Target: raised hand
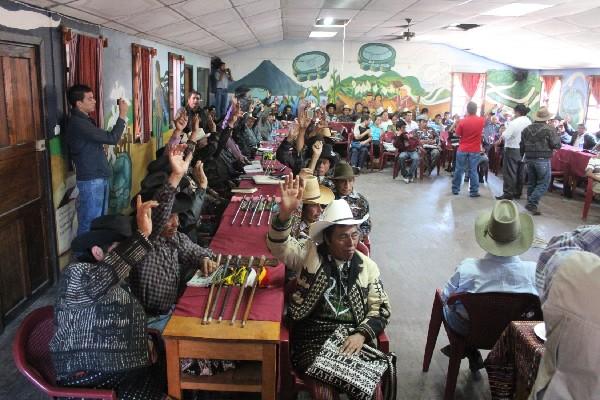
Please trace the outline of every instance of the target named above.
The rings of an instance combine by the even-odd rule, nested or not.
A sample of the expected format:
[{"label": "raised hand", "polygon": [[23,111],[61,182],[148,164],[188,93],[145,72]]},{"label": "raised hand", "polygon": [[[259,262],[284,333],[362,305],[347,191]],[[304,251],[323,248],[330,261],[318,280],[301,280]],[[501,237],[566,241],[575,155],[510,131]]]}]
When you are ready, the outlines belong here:
[{"label": "raised hand", "polygon": [[119,98],[118,101],[119,117],[124,118],[128,115],[127,114],[129,106],[128,102],[124,99],[123,98]]},{"label": "raised hand", "polygon": [[208,185],[208,180],[203,169],[203,162],[201,161],[197,161],[195,166],[194,167],[193,174],[196,179],[200,188],[206,189]]},{"label": "raised hand", "polygon": [[184,153],[187,146],[185,144],[173,146],[168,149],[168,153],[172,174],[173,175],[178,175],[180,180],[187,171],[191,162],[192,156],[191,151],[184,159]]},{"label": "raised hand", "polygon": [[308,117],[308,110],[304,109],[298,113],[297,122],[297,124],[301,130],[306,130],[309,125],[312,119]]},{"label": "raised hand", "polygon": [[312,146],[313,158],[319,158],[322,152],[323,146],[323,142],[319,140],[317,140]]},{"label": "raised hand", "polygon": [[136,220],[139,231],[147,238],[149,237],[152,232],[152,228],[151,209],[158,206],[158,202],[153,200],[142,202],[141,194],[136,197]]},{"label": "raised hand", "polygon": [[207,125],[207,129],[208,129],[210,133],[212,133],[216,132],[216,125],[211,114],[209,112],[208,116]]},{"label": "raised hand", "polygon": [[232,103],[231,107],[233,108],[231,114],[230,118],[228,122],[228,127],[233,128],[234,127],[236,122],[239,118],[241,114],[240,106],[238,101],[235,97],[232,99]]},{"label": "raised hand", "polygon": [[183,131],[187,125],[188,123],[188,117],[186,113],[182,113],[179,117],[175,119],[175,126],[177,131]]},{"label": "raised hand", "polygon": [[281,199],[279,217],[280,221],[288,221],[293,212],[299,208],[302,202],[302,198],[304,189],[304,182],[302,178],[298,176],[294,177],[292,173],[289,173],[285,178],[284,182],[280,183],[281,195]]}]

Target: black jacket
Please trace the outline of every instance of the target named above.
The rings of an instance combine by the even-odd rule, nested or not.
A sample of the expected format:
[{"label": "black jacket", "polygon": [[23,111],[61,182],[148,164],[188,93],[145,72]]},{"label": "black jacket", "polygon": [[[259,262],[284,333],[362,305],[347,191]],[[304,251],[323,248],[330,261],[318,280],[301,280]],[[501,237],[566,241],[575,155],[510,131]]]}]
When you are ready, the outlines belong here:
[{"label": "black jacket", "polygon": [[66,139],[70,154],[75,164],[77,180],[84,181],[102,178],[109,178],[112,174],[105,154],[103,144],[113,145],[117,144],[120,140],[126,125],[124,119],[118,118],[114,126],[110,132],[97,127],[93,121],[88,115],[77,109],[73,108],[71,112],[71,116],[67,124],[66,133]]},{"label": "black jacket", "polygon": [[560,135],[558,133],[555,128],[543,122],[535,122],[523,130],[521,134],[520,150],[522,155],[525,154],[527,159],[548,158],[548,159],[552,157],[553,150],[561,147]]}]

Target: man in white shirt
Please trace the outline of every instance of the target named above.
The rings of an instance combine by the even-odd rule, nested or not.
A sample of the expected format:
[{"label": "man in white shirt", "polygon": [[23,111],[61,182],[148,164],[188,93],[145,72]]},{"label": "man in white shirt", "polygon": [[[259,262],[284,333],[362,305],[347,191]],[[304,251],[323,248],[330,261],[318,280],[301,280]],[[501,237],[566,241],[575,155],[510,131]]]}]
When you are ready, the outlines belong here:
[{"label": "man in white shirt", "polygon": [[504,142],[503,171],[502,170],[503,180],[503,194],[495,198],[499,200],[504,199],[510,200],[519,198],[521,194],[517,188],[519,181],[523,179],[522,174],[519,170],[519,164],[522,158],[520,151],[521,133],[527,126],[531,125],[531,121],[526,115],[530,112],[529,108],[522,104],[518,104],[514,109],[515,113],[515,117],[507,126],[506,130],[503,132],[500,140]]},{"label": "man in white shirt", "polygon": [[404,114],[403,118],[406,123],[406,132],[412,132],[418,129],[418,124],[413,120],[413,116],[412,111],[411,111],[406,110],[403,114]]}]

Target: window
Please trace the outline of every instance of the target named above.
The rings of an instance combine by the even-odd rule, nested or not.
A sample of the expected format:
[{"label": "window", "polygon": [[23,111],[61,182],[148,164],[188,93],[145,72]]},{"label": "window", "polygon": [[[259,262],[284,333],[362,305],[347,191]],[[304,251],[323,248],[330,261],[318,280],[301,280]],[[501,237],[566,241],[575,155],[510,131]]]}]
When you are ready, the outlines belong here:
[{"label": "window", "polygon": [[156,50],[135,44],[132,44],[133,86],[133,123],[134,141],[144,143],[150,140],[152,128],[152,92],[151,90],[153,57],[156,55]]},{"label": "window", "polygon": [[169,100],[170,120],[173,121],[177,111],[183,104],[183,94],[182,85],[183,87],[184,65],[185,60],[184,57],[173,53],[169,53]]},{"label": "window", "polygon": [[560,96],[562,84],[560,76],[552,76],[544,75],[542,78],[542,92],[540,98],[540,106],[546,106],[551,114],[557,114],[559,110],[560,100]]},{"label": "window", "polygon": [[590,82],[590,92],[587,111],[586,124],[586,128],[588,131],[593,133],[598,131],[600,128],[600,76],[592,76],[589,78]]},{"label": "window", "polygon": [[[452,75],[452,88],[451,111],[452,115],[458,114],[463,117],[466,113],[466,106],[469,101],[475,102],[478,106],[478,113],[481,113],[482,107],[484,103],[486,82],[486,74],[454,73]],[[469,96],[466,89],[474,93],[471,98]],[[477,80],[477,76],[479,76],[478,82]],[[467,87],[465,88],[465,83]]]}]

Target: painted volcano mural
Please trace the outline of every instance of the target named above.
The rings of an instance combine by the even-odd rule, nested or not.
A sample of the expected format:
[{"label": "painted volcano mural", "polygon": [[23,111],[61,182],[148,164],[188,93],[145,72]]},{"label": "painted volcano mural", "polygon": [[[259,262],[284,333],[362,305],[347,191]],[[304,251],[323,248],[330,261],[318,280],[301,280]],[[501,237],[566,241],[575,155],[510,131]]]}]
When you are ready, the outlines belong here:
[{"label": "painted volcano mural", "polygon": [[229,86],[228,91],[233,92],[237,88],[241,86],[246,86],[251,89],[262,89],[267,91],[273,96],[298,96],[304,91],[304,87],[297,83],[282,71],[269,60],[263,60],[255,69],[242,78],[236,81]]}]

